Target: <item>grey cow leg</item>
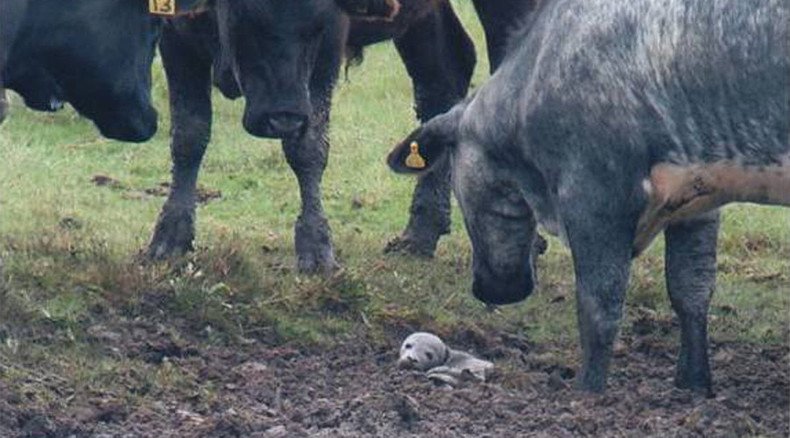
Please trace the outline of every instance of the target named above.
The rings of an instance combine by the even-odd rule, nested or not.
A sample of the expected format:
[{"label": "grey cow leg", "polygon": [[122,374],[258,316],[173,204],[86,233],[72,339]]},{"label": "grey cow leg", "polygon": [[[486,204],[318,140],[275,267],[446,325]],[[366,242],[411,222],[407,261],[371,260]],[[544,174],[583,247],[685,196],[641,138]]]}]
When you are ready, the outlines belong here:
[{"label": "grey cow leg", "polygon": [[[577,381],[577,386],[584,391],[601,392],[605,390],[607,375],[615,339],[618,333],[624,299],[629,277],[632,253],[632,231],[622,218],[607,216],[605,212],[596,212],[588,209],[580,208],[566,220],[566,228],[573,257],[576,280],[577,314],[582,351],[582,365]],[[571,205],[583,206],[586,201],[577,198]]]},{"label": "grey cow leg", "polygon": [[711,387],[711,374],[709,365],[707,323],[709,304],[716,284],[716,257],[719,216],[718,210],[703,216],[669,226],[665,231],[666,246],[665,255],[665,272],[667,286],[672,306],[679,319],[681,328],[681,345],[677,365],[675,383],[677,387],[690,389],[710,395]]},{"label": "grey cow leg", "polygon": [[299,271],[309,273],[331,272],[338,267],[331,240],[331,231],[323,210],[320,185],[323,173],[326,167],[329,145],[325,134],[328,118],[328,103],[318,106],[319,120],[312,120],[310,129],[300,140],[283,140],[283,148],[287,161],[297,177],[301,199],[301,212],[295,224],[295,245],[297,256],[297,266]]},{"label": "grey cow leg", "polygon": [[196,204],[196,187],[199,169],[210,137],[211,123],[211,60],[198,56],[193,56],[188,45],[183,44],[179,36],[166,30],[160,44],[170,92],[170,101],[172,124],[171,156],[173,161],[171,191],[161,211],[146,255],[152,259],[162,259],[183,254],[193,249],[195,208]]}]

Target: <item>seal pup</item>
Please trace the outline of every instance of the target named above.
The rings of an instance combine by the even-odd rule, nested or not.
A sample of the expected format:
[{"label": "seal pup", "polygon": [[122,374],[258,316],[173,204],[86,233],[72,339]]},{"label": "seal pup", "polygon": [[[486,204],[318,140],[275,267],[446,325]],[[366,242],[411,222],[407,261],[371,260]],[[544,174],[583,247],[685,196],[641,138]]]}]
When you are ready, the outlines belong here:
[{"label": "seal pup", "polygon": [[450,349],[438,336],[425,332],[417,332],[408,336],[401,345],[398,363],[399,368],[416,370],[426,372],[429,379],[437,383],[456,386],[461,382],[467,380],[485,381],[493,369],[493,363],[479,359],[466,352]]}]

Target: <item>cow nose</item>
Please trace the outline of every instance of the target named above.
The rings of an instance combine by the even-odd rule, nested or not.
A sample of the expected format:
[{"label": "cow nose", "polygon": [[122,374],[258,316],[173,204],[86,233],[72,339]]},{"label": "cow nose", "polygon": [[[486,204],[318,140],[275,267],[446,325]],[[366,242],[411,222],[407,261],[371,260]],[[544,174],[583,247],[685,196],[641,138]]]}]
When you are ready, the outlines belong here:
[{"label": "cow nose", "polygon": [[272,128],[272,132],[281,137],[289,136],[301,131],[307,122],[306,117],[298,114],[282,112],[284,113],[275,113],[268,116],[268,125]]},{"label": "cow nose", "polygon": [[521,273],[503,278],[496,278],[490,275],[482,275],[476,272],[474,275],[472,287],[473,295],[479,300],[487,304],[502,305],[515,303],[526,299],[533,291],[535,284],[531,272]]},{"label": "cow nose", "polygon": [[150,107],[136,108],[130,109],[119,116],[109,113],[100,117],[95,117],[94,122],[102,134],[108,138],[128,142],[133,142],[137,143],[149,140],[157,132],[157,113],[154,108]]}]

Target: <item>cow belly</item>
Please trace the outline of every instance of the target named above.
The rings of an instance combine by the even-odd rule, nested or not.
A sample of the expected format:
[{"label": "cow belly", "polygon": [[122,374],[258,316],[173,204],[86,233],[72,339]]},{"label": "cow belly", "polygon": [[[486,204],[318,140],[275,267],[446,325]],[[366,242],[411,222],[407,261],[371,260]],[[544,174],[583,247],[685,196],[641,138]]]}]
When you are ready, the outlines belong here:
[{"label": "cow belly", "polygon": [[697,215],[731,202],[751,202],[765,204],[790,206],[790,160],[785,160],[781,165],[754,167],[747,167],[732,163],[719,162],[708,164],[678,165],[662,163],[652,167],[649,178],[643,181],[644,189],[648,196],[648,203],[639,220],[634,245],[634,254],[638,254],[646,248],[657,234],[670,223]]}]

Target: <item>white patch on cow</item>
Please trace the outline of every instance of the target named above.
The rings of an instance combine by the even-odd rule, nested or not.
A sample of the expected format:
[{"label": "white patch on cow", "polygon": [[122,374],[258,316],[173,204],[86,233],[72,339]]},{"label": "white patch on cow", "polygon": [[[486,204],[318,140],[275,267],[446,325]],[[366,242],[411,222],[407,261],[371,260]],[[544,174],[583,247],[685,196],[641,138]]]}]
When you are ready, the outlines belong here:
[{"label": "white patch on cow", "polygon": [[649,178],[645,178],[642,182],[642,187],[647,197],[649,198],[652,196],[653,192],[653,187],[651,182]]}]

